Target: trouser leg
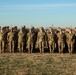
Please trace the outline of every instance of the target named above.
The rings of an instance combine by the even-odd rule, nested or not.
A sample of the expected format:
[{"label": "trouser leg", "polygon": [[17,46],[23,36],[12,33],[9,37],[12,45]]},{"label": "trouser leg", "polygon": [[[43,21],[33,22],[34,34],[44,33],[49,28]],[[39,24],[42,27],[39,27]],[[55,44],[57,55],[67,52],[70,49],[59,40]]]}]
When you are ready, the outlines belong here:
[{"label": "trouser leg", "polygon": [[20,53],[20,47],[21,45],[19,41],[18,44],[18,49]]},{"label": "trouser leg", "polygon": [[1,47],[2,45],[0,40],[0,42],[0,54],[1,52]]},{"label": "trouser leg", "polygon": [[33,50],[33,43],[31,43],[31,54]]},{"label": "trouser leg", "polygon": [[30,48],[31,50],[30,46],[30,43],[28,43],[28,53],[30,53]]},{"label": "trouser leg", "polygon": [[23,52],[23,45],[24,45],[22,41],[21,50],[22,54]]},{"label": "trouser leg", "polygon": [[44,53],[44,42],[42,42],[42,53]]},{"label": "trouser leg", "polygon": [[2,53],[4,53],[4,41],[2,41]]},{"label": "trouser leg", "polygon": [[12,51],[14,54],[14,41],[12,41]]},{"label": "trouser leg", "polygon": [[42,45],[40,41],[39,46],[40,53],[42,53],[42,47],[41,49]]}]

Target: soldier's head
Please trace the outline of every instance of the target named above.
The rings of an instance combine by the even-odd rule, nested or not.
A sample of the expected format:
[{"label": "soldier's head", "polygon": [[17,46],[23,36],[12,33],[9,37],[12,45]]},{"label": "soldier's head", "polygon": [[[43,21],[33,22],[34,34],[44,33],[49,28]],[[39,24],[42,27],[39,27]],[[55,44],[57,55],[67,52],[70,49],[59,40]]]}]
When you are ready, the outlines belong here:
[{"label": "soldier's head", "polygon": [[63,30],[61,29],[63,28],[59,27],[58,26],[57,31],[61,32]]},{"label": "soldier's head", "polygon": [[13,32],[13,28],[12,29],[11,27],[10,32]]},{"label": "soldier's head", "polygon": [[65,28],[65,32],[69,32],[69,29],[71,28],[67,27]]},{"label": "soldier's head", "polygon": [[42,27],[40,27],[39,30],[41,32],[43,32],[44,28]]},{"label": "soldier's head", "polygon": [[52,32],[53,32],[53,30],[50,26],[49,31]]},{"label": "soldier's head", "polygon": [[33,32],[33,28],[32,28],[28,31],[32,33]]},{"label": "soldier's head", "polygon": [[14,29],[15,32],[17,30],[17,26],[15,26]]},{"label": "soldier's head", "polygon": [[9,31],[9,26],[6,26],[6,29],[4,30]]},{"label": "soldier's head", "polygon": [[74,29],[75,33],[76,31],[76,26]]}]

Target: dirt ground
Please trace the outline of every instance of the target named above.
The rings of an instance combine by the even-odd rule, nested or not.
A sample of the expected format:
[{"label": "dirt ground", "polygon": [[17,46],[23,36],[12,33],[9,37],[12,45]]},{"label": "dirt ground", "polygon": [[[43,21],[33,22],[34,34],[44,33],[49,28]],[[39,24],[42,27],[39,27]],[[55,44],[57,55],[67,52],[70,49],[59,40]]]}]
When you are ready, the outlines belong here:
[{"label": "dirt ground", "polygon": [[76,54],[71,54],[71,55],[68,53],[62,54],[56,53],[52,54],[46,53],[42,54],[36,53],[31,54],[25,53],[19,54],[21,53],[10,53],[12,54],[8,53],[4,53],[6,54],[0,54],[0,75],[76,75]]}]

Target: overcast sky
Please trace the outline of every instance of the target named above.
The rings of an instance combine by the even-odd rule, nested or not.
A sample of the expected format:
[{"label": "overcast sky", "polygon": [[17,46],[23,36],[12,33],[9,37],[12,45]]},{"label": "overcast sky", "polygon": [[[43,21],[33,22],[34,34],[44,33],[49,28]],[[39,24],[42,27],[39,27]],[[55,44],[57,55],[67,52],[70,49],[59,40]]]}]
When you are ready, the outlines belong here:
[{"label": "overcast sky", "polygon": [[7,25],[11,26],[15,26],[15,25],[20,27],[24,25],[26,25],[26,27],[30,27],[31,25],[37,27],[41,27],[41,26],[45,27],[49,27],[52,26],[52,23],[54,27],[75,27],[76,25],[76,0],[0,0],[0,25],[3,26],[7,26]]}]

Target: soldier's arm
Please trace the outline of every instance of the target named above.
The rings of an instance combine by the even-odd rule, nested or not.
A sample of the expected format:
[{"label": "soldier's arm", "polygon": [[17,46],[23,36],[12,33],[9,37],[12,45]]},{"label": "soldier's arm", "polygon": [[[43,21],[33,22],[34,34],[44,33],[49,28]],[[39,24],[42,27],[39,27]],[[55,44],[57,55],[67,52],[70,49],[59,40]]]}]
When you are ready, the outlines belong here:
[{"label": "soldier's arm", "polygon": [[73,45],[75,42],[75,35],[74,34],[72,39],[73,41]]}]

